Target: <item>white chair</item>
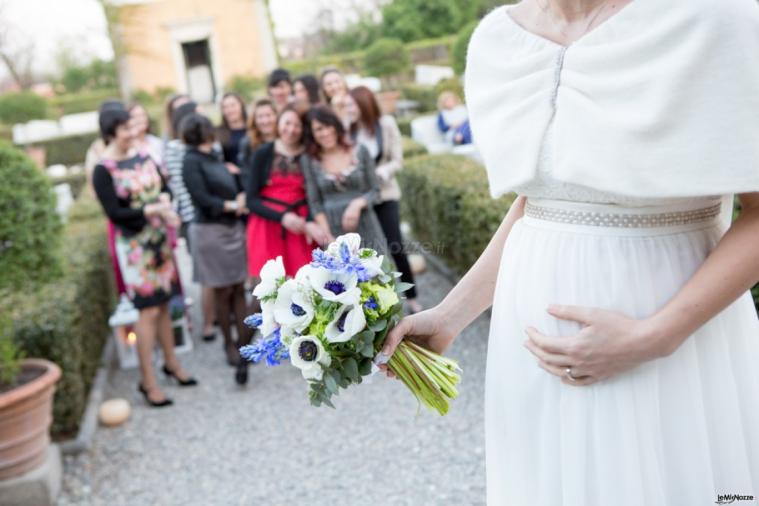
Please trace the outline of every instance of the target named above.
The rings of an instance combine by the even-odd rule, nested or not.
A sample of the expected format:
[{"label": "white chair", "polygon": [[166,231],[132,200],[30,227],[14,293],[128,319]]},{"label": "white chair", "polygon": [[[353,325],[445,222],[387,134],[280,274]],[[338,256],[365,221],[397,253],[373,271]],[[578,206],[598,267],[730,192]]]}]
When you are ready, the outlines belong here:
[{"label": "white chair", "polygon": [[437,126],[437,114],[431,114],[418,117],[411,121],[411,136],[413,140],[425,146],[430,154],[434,154],[450,152],[453,146],[447,142],[444,136],[439,130]]},{"label": "white chair", "polygon": [[468,157],[482,163],[482,159],[478,150],[474,144],[470,144],[455,146],[451,144],[439,130],[437,124],[437,114],[431,114],[418,117],[411,121],[411,136],[413,140],[425,146],[430,154],[452,153]]}]

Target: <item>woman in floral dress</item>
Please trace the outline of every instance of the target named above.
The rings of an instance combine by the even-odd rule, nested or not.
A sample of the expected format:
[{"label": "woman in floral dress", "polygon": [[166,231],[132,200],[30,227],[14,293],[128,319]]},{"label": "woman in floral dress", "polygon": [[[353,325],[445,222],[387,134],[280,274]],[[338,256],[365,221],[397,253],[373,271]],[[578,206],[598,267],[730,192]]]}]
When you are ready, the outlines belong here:
[{"label": "woman in floral dress", "polygon": [[133,148],[133,133],[128,126],[129,114],[126,110],[111,110],[100,115],[100,132],[107,145],[102,161],[96,166],[93,175],[93,185],[103,209],[116,228],[115,244],[117,257],[129,298],[139,311],[139,318],[135,328],[142,380],[137,387],[151,406],[159,407],[172,404],[157,385],[152,365],[152,354],[157,337],[161,345],[165,357],[164,373],[177,379],[180,385],[191,386],[198,383],[181,368],[174,351],[174,336],[167,302],[178,289],[178,278],[166,229],[179,225],[179,219],[172,209],[168,189],[155,163],[144,153],[136,153]]}]

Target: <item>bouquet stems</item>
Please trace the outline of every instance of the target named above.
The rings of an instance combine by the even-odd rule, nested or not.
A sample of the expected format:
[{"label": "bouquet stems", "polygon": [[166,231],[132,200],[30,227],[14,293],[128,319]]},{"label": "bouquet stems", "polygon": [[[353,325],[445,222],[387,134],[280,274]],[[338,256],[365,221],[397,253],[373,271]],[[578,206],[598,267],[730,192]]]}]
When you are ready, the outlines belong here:
[{"label": "bouquet stems", "polygon": [[424,348],[412,342],[403,340],[400,344],[388,362],[388,367],[407,387],[414,395],[420,403],[430,409],[436,410],[440,415],[445,415],[449,408],[449,400],[455,399],[458,395],[456,387],[460,380],[460,374],[461,370],[456,362]]}]

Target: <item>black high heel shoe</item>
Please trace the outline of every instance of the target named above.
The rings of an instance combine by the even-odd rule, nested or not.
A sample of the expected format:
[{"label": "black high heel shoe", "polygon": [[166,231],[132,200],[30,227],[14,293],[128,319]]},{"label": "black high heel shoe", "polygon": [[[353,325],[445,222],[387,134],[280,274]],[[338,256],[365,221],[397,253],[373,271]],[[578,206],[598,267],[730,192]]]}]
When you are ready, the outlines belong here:
[{"label": "black high heel shoe", "polygon": [[242,361],[237,365],[235,376],[235,380],[238,385],[243,385],[247,384],[248,380],[248,362],[244,360],[240,360]]},{"label": "black high heel shoe", "polygon": [[144,397],[146,402],[152,407],[165,407],[173,405],[173,401],[169,398],[165,398],[161,401],[154,401],[149,398],[148,394],[148,390],[141,384],[143,383],[138,383],[138,390]]},{"label": "black high heel shoe", "polygon": [[198,383],[196,379],[192,377],[185,379],[181,379],[175,375],[174,371],[171,370],[164,364],[162,368],[163,373],[168,377],[174,378],[178,383],[182,387],[192,386],[196,386]]}]

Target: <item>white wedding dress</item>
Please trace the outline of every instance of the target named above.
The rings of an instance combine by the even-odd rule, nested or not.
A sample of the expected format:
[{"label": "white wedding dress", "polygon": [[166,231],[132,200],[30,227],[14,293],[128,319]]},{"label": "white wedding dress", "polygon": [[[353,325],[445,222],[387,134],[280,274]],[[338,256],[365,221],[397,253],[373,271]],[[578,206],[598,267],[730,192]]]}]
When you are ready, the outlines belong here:
[{"label": "white wedding dress", "polygon": [[582,324],[553,317],[545,310],[550,303],[598,307],[641,319],[653,315],[680,291],[715,248],[730,224],[733,193],[759,192],[759,5],[753,0],[671,0],[664,5],[656,0],[635,0],[567,48],[525,30],[507,13],[511,6],[497,8],[482,20],[469,41],[465,89],[473,137],[483,156],[493,197],[512,191],[527,196],[525,214],[515,222],[503,247],[494,297],[488,349],[485,395],[487,494],[489,506],[693,506],[714,504],[722,495],[759,496],[759,319],[748,291],[688,337],[673,353],[589,386],[572,386],[539,367],[535,356],[523,346],[528,325],[551,336],[572,336]]},{"label": "white wedding dress", "polygon": [[[748,292],[692,335],[671,356],[645,363],[630,371],[589,386],[569,386],[539,367],[534,356],[522,345],[528,324],[549,335],[570,336],[582,327],[578,323],[556,319],[544,310],[551,303],[600,307],[638,318],[649,316],[666,303],[696,271],[722,235],[723,225],[718,216],[688,224],[644,228],[574,224],[523,215],[513,226],[503,249],[492,312],[486,374],[486,429],[487,493],[489,505],[570,506],[684,506],[713,504],[719,494],[759,495],[759,320]],[[563,212],[580,211],[634,215],[708,208],[720,204],[720,197],[660,199],[634,199],[550,179],[550,127],[540,156],[539,177],[515,191],[528,197],[528,203]]]}]

